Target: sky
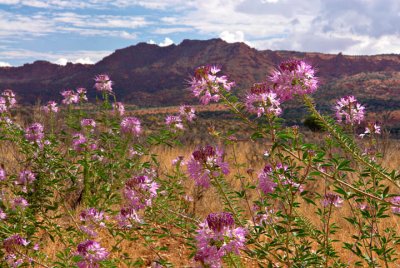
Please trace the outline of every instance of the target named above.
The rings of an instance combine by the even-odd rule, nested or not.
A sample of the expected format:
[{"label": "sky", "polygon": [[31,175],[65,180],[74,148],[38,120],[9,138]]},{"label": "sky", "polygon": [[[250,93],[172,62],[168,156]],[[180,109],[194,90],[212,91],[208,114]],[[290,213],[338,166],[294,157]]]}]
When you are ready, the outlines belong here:
[{"label": "sky", "polygon": [[85,0],[0,0],[0,66],[18,66],[38,60],[45,60],[62,65],[68,62],[79,63],[94,63],[118,49],[142,42],[152,43],[161,46],[176,45],[185,39],[201,39],[220,38],[228,42],[243,42],[257,49],[285,50],[362,55],[400,53],[400,0],[196,0]]}]

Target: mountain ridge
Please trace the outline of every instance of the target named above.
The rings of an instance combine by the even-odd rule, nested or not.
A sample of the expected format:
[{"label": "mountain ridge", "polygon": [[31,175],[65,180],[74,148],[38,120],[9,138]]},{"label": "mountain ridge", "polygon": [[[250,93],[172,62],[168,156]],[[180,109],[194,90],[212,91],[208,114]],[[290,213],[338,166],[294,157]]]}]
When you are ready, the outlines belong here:
[{"label": "mountain ridge", "polygon": [[161,47],[152,44],[140,43],[124,48],[118,49],[95,64],[77,64],[69,63],[63,66],[44,61],[37,61],[17,67],[0,67],[0,89],[12,88],[20,96],[19,103],[34,103],[38,97],[42,101],[62,99],[59,93],[62,89],[84,87],[89,89],[89,96],[93,96],[97,93],[93,89],[93,77],[100,73],[107,73],[115,83],[114,89],[119,100],[141,106],[164,106],[195,102],[188,88],[187,81],[197,66],[208,64],[219,64],[222,68],[222,72],[238,83],[239,94],[253,83],[263,81],[279,62],[292,58],[304,59],[314,65],[317,69],[323,85],[329,85],[341,79],[363,73],[377,73],[381,72],[392,73],[400,72],[400,55],[394,54],[386,54],[367,56],[355,56],[339,54],[331,54],[288,51],[256,50],[243,43],[228,43],[220,39],[200,40],[185,39],[178,45],[174,44],[166,47]]}]

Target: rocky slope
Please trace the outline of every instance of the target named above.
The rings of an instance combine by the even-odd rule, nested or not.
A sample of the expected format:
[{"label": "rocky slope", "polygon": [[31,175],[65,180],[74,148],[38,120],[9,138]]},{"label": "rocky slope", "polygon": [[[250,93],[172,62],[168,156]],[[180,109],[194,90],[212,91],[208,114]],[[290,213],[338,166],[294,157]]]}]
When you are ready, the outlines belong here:
[{"label": "rocky slope", "polygon": [[[16,91],[20,97],[20,103],[34,103],[38,98],[44,101],[52,99],[57,100],[61,99],[59,92],[67,88],[85,87],[89,89],[93,88],[93,77],[99,73],[108,73],[115,83],[114,89],[120,100],[142,106],[163,106],[174,105],[185,102],[190,104],[194,101],[187,87],[187,79],[196,67],[205,64],[220,64],[224,73],[237,82],[239,90],[243,90],[253,83],[262,81],[275,65],[284,60],[292,58],[299,58],[304,59],[313,64],[317,69],[322,82],[321,92],[315,96],[326,102],[344,93],[353,94],[365,99],[380,99],[384,101],[400,99],[400,80],[398,79],[400,70],[400,55],[352,56],[284,51],[259,51],[250,47],[243,43],[227,43],[219,39],[213,39],[204,41],[192,40],[184,40],[181,44],[164,47],[143,43],[117,50],[94,65],[70,64],[62,66],[43,61],[38,61],[18,67],[6,67],[0,68],[0,89],[10,88]],[[371,90],[371,85],[375,85],[379,90]],[[90,95],[94,96],[94,90],[90,90]],[[389,77],[390,82],[382,78]],[[364,90],[367,84],[370,90]]]}]

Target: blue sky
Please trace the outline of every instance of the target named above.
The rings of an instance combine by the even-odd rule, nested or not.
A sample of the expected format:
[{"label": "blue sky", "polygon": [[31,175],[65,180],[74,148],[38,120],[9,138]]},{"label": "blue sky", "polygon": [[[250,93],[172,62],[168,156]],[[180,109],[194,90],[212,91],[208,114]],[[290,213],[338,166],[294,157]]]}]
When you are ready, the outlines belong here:
[{"label": "blue sky", "polygon": [[40,59],[62,64],[68,62],[95,63],[115,50],[141,42],[148,42],[163,46],[178,44],[184,39],[206,39],[219,37],[228,42],[244,42],[257,49],[279,49],[330,53],[363,54],[400,53],[400,0],[217,0],[196,1],[186,0],[89,0],[85,1],[73,0],[0,0],[0,66],[17,66]]}]

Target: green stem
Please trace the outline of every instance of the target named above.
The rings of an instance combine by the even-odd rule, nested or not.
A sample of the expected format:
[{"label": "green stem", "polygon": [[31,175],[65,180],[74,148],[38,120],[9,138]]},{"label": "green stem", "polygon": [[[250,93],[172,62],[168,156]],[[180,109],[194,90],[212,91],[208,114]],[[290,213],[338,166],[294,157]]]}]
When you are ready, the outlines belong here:
[{"label": "green stem", "polygon": [[237,212],[230,199],[229,199],[217,177],[213,177],[213,181],[214,181],[217,187],[218,191],[225,201],[234,217],[236,222],[243,226],[243,225],[239,217]]},{"label": "green stem", "polygon": [[83,202],[86,206],[88,203],[88,202],[90,195],[90,190],[89,171],[89,165],[88,161],[87,152],[85,152],[84,164],[83,179],[84,188],[83,191]]},{"label": "green stem", "polygon": [[341,135],[316,109],[313,103],[313,100],[309,96],[303,95],[303,99],[306,105],[310,110],[313,115],[317,117],[318,120],[326,127],[328,131],[339,143],[343,149],[351,155],[352,155],[355,160],[367,167],[372,171],[378,174],[390,182],[400,190],[400,185],[395,181],[380,167],[379,167],[370,159],[361,155],[360,155],[359,151],[351,146],[345,141]]}]

